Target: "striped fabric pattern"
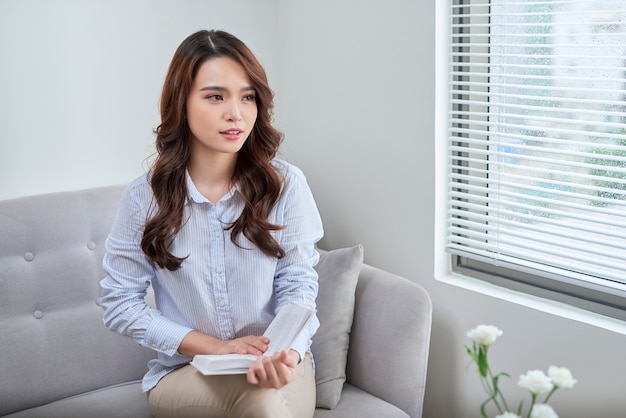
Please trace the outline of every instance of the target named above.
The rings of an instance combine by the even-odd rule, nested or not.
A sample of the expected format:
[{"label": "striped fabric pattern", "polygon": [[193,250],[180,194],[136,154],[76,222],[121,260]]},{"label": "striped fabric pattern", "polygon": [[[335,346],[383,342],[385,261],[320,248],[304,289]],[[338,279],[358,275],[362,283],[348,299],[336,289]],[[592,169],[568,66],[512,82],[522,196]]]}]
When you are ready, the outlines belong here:
[{"label": "striped fabric pattern", "polygon": [[[190,358],[177,353],[178,346],[187,333],[194,329],[219,339],[226,340],[248,335],[261,335],[282,306],[289,304],[299,304],[314,308],[318,289],[317,274],[313,268],[319,259],[315,244],[323,235],[321,219],[310,189],[302,172],[297,167],[276,159],[273,164],[285,175],[284,193],[271,214],[269,221],[286,227],[273,235],[287,252],[282,260],[266,256],[242,235],[238,237],[239,247],[232,242],[227,227],[238,218],[244,206],[236,186],[215,205],[199,193],[188,175],[187,180],[189,196],[185,209],[186,222],[170,248],[173,254],[187,258],[180,269],[174,272],[154,266],[140,249],[143,225],[154,209],[153,195],[146,175],[129,184],[120,202],[117,216],[108,239],[103,265],[106,276],[101,282],[105,325],[110,329],[158,352],[158,357],[149,363],[149,370],[143,380],[143,390],[148,391],[168,372],[181,365],[189,362]],[[303,358],[319,325],[315,317],[308,329],[294,347]],[[144,299],[150,284],[154,290],[156,307],[149,306]]]}]

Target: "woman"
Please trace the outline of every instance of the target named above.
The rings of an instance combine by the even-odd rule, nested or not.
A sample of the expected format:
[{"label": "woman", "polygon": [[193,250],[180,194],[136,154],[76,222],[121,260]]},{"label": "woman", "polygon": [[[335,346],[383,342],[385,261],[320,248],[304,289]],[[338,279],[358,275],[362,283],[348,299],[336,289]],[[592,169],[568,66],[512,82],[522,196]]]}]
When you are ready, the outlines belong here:
[{"label": "woman", "polygon": [[[106,275],[101,284],[105,326],[159,352],[157,359],[150,361],[142,383],[154,417],[198,416],[207,417],[312,417],[315,406],[315,388],[309,342],[319,325],[317,317],[310,321],[304,333],[290,350],[263,357],[270,341],[262,334],[281,307],[292,303],[314,308],[317,291],[317,276],[313,267],[320,257],[313,247],[323,234],[321,221],[312,194],[301,171],[286,162],[274,159],[283,136],[270,125],[273,97],[264,70],[252,53],[238,38],[221,31],[198,31],[184,40],[175,53],[166,76],[161,99],[161,123],[156,130],[157,157],[149,173],[130,184],[122,198],[109,238],[103,265]],[[245,375],[203,376],[188,363],[195,354],[253,354],[260,357]],[[149,307],[144,300],[148,286],[153,285],[156,308]]]}]

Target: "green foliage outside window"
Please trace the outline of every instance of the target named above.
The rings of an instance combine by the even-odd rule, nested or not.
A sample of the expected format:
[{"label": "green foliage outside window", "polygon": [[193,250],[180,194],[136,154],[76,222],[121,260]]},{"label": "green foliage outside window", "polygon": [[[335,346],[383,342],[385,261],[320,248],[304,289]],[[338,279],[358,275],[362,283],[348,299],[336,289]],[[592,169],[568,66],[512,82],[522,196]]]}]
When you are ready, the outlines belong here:
[{"label": "green foliage outside window", "polygon": [[[603,188],[604,190],[595,192],[596,196],[616,200],[626,200],[626,172],[617,170],[611,170],[610,167],[626,168],[626,163],[616,158],[609,157],[617,157],[626,158],[626,137],[616,142],[621,147],[617,149],[611,148],[596,148],[591,151],[599,156],[589,159],[585,162],[601,167],[591,169],[589,173],[597,178],[594,182],[595,186]],[[597,206],[606,206],[606,203],[594,202],[593,204]],[[625,130],[622,134],[626,135]],[[615,179],[613,181],[607,179]]]}]

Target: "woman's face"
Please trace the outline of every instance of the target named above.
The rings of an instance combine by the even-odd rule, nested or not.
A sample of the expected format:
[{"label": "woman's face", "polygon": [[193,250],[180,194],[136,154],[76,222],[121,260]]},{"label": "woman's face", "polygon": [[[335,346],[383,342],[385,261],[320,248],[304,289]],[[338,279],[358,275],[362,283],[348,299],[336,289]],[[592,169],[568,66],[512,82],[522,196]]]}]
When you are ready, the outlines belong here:
[{"label": "woman's face", "polygon": [[241,65],[229,58],[222,57],[209,59],[201,65],[195,78],[186,104],[187,108],[187,121],[192,134],[191,143],[191,152],[197,156],[201,154],[209,156],[216,156],[220,154],[235,154],[240,150],[251,132],[257,117],[258,112],[255,98],[256,92],[249,78]]}]

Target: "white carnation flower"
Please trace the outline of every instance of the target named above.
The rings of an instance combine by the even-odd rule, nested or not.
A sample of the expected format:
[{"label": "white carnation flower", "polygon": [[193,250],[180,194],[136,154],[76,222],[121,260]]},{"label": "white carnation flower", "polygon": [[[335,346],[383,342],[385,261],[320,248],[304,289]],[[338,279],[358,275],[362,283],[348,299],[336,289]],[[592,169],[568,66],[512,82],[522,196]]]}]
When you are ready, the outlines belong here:
[{"label": "white carnation flower", "polygon": [[496,416],[495,418],[521,418],[520,416],[514,413],[510,412],[503,412],[505,413]]},{"label": "white carnation flower", "polygon": [[550,377],[546,376],[544,372],[540,370],[529,370],[525,375],[521,375],[518,381],[518,385],[528,390],[535,395],[539,395],[548,392],[553,389],[554,385],[551,380]]},{"label": "white carnation flower", "polygon": [[532,409],[530,416],[530,418],[559,418],[558,416],[551,406],[547,404],[535,404]]},{"label": "white carnation flower", "polygon": [[548,370],[548,374],[552,380],[556,387],[571,389],[578,380],[574,379],[569,369],[563,367],[561,368],[551,365]]},{"label": "white carnation flower", "polygon": [[496,341],[497,337],[501,336],[503,332],[495,326],[489,325],[478,325],[477,327],[467,333],[467,336],[474,341],[474,342],[484,346],[489,346]]}]

